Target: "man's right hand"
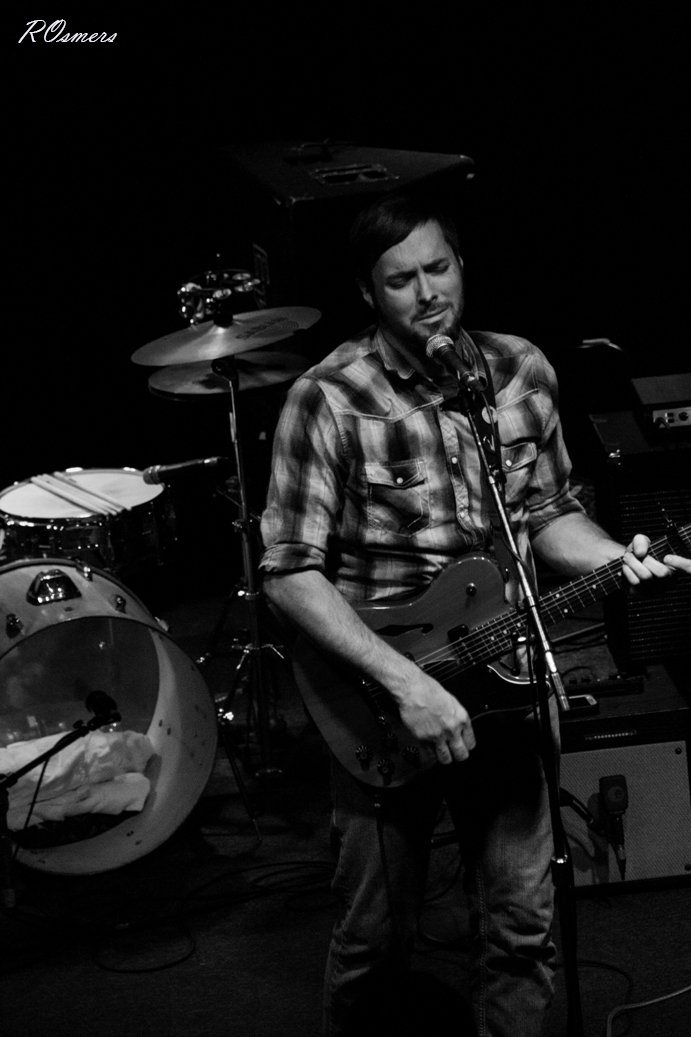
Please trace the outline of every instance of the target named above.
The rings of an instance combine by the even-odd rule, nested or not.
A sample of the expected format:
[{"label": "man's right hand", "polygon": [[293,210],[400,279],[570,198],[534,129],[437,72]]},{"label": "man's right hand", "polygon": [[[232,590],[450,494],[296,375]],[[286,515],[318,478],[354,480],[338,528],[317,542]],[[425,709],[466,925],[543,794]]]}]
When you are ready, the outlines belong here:
[{"label": "man's right hand", "polygon": [[466,760],[476,741],[469,715],[459,701],[413,662],[392,648],[368,628],[357,614],[320,571],[305,570],[265,578],[264,589],[268,599],[318,646],[385,687],[395,699],[403,722],[417,739],[433,746],[439,761],[443,764]]},{"label": "man's right hand", "polygon": [[470,717],[461,703],[435,680],[419,669],[419,677],[409,684],[403,696],[397,697],[401,720],[417,739],[433,746],[440,764],[449,764],[454,761],[465,761],[476,742]]}]

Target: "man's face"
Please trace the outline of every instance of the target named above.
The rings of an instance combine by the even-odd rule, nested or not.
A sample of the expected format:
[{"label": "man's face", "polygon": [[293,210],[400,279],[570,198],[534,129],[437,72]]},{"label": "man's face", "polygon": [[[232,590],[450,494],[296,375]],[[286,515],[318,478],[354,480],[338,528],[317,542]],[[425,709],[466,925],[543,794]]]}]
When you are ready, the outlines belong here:
[{"label": "man's face", "polygon": [[381,327],[388,337],[406,346],[424,350],[427,341],[432,335],[443,334],[455,338],[459,331],[464,299],[461,263],[444,237],[440,226],[434,220],[415,228],[405,239],[381,255],[372,271],[372,288],[362,283],[360,287],[366,300],[375,310]]}]

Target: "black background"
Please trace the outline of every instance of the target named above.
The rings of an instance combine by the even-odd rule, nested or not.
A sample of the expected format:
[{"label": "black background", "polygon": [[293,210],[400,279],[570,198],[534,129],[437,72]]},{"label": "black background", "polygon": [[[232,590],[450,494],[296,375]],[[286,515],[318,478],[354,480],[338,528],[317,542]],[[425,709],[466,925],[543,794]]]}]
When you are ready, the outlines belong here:
[{"label": "black background", "polygon": [[[3,368],[5,427],[0,474],[2,487],[53,468],[150,465],[230,452],[221,410],[159,400],[147,390],[148,369],[131,364],[130,354],[141,345],[182,325],[176,311],[176,288],[208,263],[219,244],[230,266],[246,263],[244,247],[226,227],[219,242],[217,181],[208,174],[217,146],[238,141],[342,139],[368,146],[467,154],[476,162],[475,234],[466,263],[468,282],[467,326],[524,334],[542,347],[561,373],[564,409],[613,409],[619,405],[618,376],[688,371],[688,348],[681,312],[687,269],[685,31],[667,9],[581,3],[519,13],[494,4],[444,5],[279,9],[254,7],[252,14],[203,10],[176,17],[100,6],[87,12],[15,10],[4,32],[18,40],[27,21],[41,13],[49,22],[62,15],[69,30],[118,32],[114,44],[16,43],[6,159],[11,185],[4,198],[12,235],[5,295]],[[607,336],[625,350],[624,366],[598,377],[572,376],[576,345],[592,336]]]}]

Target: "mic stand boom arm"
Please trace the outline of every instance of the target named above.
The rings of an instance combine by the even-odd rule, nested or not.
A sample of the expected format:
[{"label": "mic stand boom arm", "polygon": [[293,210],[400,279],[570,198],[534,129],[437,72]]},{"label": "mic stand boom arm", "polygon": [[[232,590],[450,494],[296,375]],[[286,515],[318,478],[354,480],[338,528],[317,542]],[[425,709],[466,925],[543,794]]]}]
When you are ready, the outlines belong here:
[{"label": "mic stand boom arm", "polygon": [[576,920],[574,899],[572,894],[573,878],[572,862],[562,823],[556,753],[551,729],[548,688],[553,691],[560,709],[565,712],[571,708],[561,680],[539,610],[536,596],[521,560],[506,509],[501,488],[503,478],[497,453],[485,447],[474,417],[475,392],[481,397],[489,415],[491,411],[490,403],[481,391],[464,383],[459,379],[459,394],[464,413],[468,421],[506,545],[516,561],[515,569],[523,597],[521,605],[534,638],[538,713],[540,726],[542,758],[549,801],[554,846],[552,873],[559,913],[567,1002],[567,1037],[582,1037],[583,1025],[576,955]]}]

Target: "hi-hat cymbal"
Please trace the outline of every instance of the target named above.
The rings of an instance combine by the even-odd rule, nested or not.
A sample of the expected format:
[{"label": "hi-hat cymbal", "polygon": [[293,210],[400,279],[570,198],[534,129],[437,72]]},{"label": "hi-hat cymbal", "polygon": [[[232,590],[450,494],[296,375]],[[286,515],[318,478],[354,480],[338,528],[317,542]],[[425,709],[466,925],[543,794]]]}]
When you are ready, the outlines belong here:
[{"label": "hi-hat cymbal", "polygon": [[[228,380],[214,373],[210,361],[161,368],[153,373],[148,380],[149,389],[153,394],[168,398],[200,397],[230,392]],[[282,383],[296,378],[310,366],[310,362],[302,355],[283,352],[261,350],[240,355],[234,361],[238,372],[239,390],[262,388]]]},{"label": "hi-hat cymbal", "polygon": [[296,331],[307,329],[317,322],[321,315],[319,310],[309,307],[280,307],[233,315],[233,323],[226,328],[210,321],[171,333],[142,346],[133,353],[131,358],[133,362],[146,366],[180,365],[216,359],[225,356],[244,353],[286,339]]}]

